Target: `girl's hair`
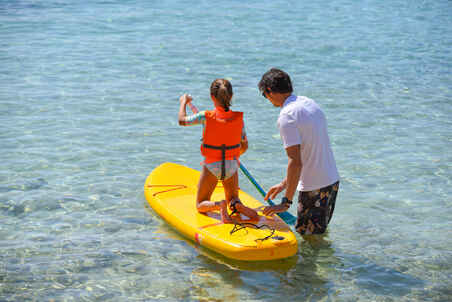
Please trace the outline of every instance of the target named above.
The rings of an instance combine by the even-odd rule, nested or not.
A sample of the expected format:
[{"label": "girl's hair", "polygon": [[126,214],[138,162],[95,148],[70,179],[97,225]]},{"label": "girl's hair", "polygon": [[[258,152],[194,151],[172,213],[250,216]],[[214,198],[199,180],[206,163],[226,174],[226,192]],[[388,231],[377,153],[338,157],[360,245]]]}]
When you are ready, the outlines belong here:
[{"label": "girl's hair", "polygon": [[217,79],[212,82],[210,89],[210,94],[216,98],[222,105],[222,107],[226,110],[224,111],[229,111],[229,107],[231,106],[231,100],[233,95],[232,86],[230,82],[228,80],[224,79]]}]

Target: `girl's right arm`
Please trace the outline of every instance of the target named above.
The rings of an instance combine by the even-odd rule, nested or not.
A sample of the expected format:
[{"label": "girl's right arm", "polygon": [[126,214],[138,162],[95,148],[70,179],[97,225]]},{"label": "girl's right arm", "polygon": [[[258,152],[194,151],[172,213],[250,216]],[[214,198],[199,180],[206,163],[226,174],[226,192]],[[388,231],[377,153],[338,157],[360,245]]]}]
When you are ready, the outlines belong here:
[{"label": "girl's right arm", "polygon": [[186,112],[186,105],[191,103],[190,102],[192,101],[192,97],[190,95],[184,94],[184,95],[180,97],[180,105],[178,119],[179,125],[184,126],[189,126],[193,125],[202,124],[205,122],[205,111],[199,111],[192,115],[187,115]]},{"label": "girl's right arm", "polygon": [[185,118],[186,116],[186,106],[192,99],[189,95],[185,94],[181,96],[179,100],[180,102],[180,104],[178,116],[179,125],[184,125]]}]

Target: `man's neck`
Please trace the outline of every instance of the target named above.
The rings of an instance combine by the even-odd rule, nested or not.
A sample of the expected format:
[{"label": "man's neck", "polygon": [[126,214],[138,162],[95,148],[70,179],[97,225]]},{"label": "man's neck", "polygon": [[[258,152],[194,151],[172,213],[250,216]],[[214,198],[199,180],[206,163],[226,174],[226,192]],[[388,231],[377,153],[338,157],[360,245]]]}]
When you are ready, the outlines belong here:
[{"label": "man's neck", "polygon": [[275,97],[279,105],[279,107],[282,107],[286,99],[292,95],[292,93],[278,93],[274,95],[276,96]]}]

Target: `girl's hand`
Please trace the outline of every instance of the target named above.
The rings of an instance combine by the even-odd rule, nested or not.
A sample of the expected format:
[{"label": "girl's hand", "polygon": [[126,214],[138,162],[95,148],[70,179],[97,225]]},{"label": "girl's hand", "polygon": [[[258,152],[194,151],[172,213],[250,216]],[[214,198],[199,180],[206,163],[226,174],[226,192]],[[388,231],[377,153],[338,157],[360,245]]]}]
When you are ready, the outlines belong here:
[{"label": "girl's hand", "polygon": [[185,94],[181,96],[179,100],[180,100],[180,103],[185,105],[192,101],[192,99],[191,95],[187,94]]},{"label": "girl's hand", "polygon": [[180,102],[178,117],[178,119],[179,125],[183,126],[187,125],[185,124],[186,110],[186,105],[192,101],[192,97],[190,95],[186,94],[185,94],[181,96],[179,100]]}]

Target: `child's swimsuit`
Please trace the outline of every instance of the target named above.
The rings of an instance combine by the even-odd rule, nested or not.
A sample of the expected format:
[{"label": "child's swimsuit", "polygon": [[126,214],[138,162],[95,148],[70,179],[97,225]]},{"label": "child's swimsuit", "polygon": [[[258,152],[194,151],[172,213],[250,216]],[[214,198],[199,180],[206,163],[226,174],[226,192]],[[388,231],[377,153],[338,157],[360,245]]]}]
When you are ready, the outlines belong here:
[{"label": "child's swimsuit", "polygon": [[[229,178],[234,175],[237,171],[239,166],[238,160],[225,160],[225,171],[224,180],[228,179]],[[204,165],[213,175],[217,177],[217,179],[221,179],[222,175],[222,161],[218,161],[216,162],[210,163],[208,164],[204,163]]]}]

